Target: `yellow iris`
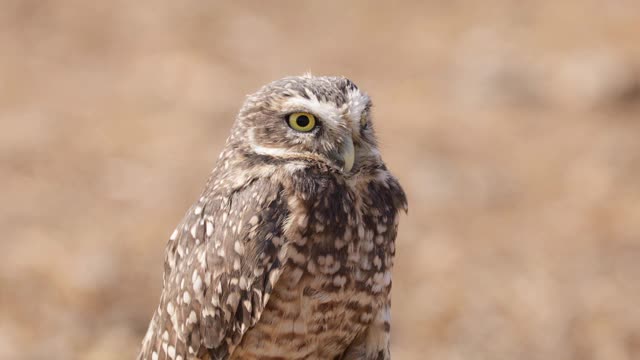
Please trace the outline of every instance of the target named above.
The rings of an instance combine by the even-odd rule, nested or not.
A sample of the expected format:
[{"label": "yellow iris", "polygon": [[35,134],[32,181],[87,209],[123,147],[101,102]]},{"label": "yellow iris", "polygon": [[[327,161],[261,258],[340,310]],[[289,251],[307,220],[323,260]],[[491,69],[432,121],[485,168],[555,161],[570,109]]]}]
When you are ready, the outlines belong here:
[{"label": "yellow iris", "polygon": [[304,132],[309,132],[315,128],[316,122],[314,115],[307,113],[303,112],[293,113],[293,114],[289,115],[288,122],[289,126],[293,129],[297,131]]}]

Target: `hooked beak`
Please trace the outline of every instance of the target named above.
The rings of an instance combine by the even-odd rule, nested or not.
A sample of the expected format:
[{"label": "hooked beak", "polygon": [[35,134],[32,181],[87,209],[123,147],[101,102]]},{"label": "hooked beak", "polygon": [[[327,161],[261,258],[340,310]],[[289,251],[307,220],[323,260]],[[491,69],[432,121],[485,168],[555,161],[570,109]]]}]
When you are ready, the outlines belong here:
[{"label": "hooked beak", "polygon": [[341,156],[344,162],[343,169],[344,172],[350,172],[354,164],[355,158],[355,150],[353,140],[351,136],[347,136],[344,138],[344,142],[341,149]]}]

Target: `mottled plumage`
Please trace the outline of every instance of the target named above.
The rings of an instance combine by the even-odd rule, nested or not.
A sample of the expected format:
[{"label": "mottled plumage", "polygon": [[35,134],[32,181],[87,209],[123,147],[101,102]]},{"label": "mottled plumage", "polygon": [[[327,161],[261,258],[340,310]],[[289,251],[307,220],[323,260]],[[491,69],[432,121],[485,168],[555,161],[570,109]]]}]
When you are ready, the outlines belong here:
[{"label": "mottled plumage", "polygon": [[[378,152],[370,117],[371,101],[350,80],[340,77],[305,76],[285,78],[267,85],[247,99],[236,120],[232,132],[199,200],[193,205],[170,238],[167,248],[161,299],[143,342],[139,359],[389,359],[391,272],[400,210],[406,210],[406,198],[396,179],[389,173]],[[288,121],[292,113],[302,113],[317,120],[312,131],[298,132]]]}]

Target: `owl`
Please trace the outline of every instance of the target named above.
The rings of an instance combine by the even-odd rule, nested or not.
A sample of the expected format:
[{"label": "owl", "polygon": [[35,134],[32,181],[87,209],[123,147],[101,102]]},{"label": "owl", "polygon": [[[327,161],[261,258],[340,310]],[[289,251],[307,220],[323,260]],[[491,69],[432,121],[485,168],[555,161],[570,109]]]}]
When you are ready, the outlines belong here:
[{"label": "owl", "polygon": [[188,211],[169,239],[167,246],[160,303],[151,320],[138,359],[162,360],[213,359],[356,359],[373,360],[390,359],[390,294],[395,243],[400,212],[407,210],[406,197],[397,179],[389,172],[379,153],[372,122],[370,98],[351,81],[343,77],[319,77],[308,75],[278,79],[248,97],[238,114],[229,137],[200,197]]}]

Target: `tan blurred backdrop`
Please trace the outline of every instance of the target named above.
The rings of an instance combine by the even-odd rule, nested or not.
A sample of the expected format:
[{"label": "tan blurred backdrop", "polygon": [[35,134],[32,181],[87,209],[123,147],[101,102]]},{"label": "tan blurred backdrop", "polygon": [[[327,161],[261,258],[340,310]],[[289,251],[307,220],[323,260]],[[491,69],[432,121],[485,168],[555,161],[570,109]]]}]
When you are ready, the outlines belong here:
[{"label": "tan blurred backdrop", "polygon": [[160,1],[2,0],[0,12],[0,359],[133,359],[159,297],[164,246],[171,231],[202,188],[244,96],[267,82],[292,73],[338,74],[350,77],[375,100],[374,118],[385,159],[407,190],[411,211],[401,222],[394,279],[393,318],[393,359],[571,359],[640,360],[640,2],[635,0],[355,2],[260,2]]}]

